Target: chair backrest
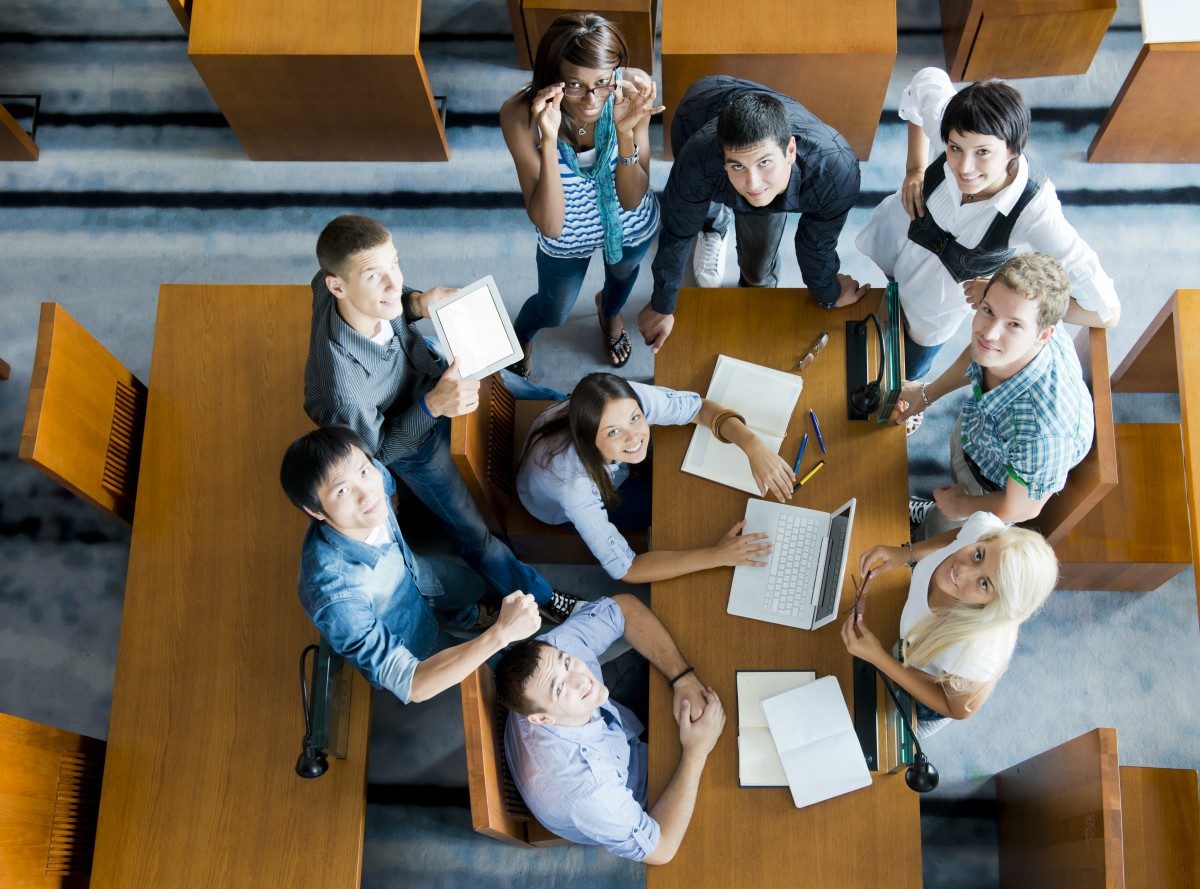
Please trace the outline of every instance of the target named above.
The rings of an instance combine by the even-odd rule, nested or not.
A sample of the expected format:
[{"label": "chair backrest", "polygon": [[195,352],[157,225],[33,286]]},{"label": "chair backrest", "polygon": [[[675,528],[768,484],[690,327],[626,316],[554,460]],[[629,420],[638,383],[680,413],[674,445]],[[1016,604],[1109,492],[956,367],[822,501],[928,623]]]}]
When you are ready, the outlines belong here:
[{"label": "chair backrest", "polygon": [[1083,328],[1074,340],[1085,379],[1092,393],[1095,423],[1095,429],[1092,447],[1082,461],[1069,472],[1064,489],[1051,497],[1038,517],[1023,524],[1042,533],[1051,546],[1057,545],[1116,485],[1118,480],[1116,442],[1108,361],[1107,332],[1101,328]]},{"label": "chair backrest", "polygon": [[514,845],[528,846],[526,824],[531,818],[511,778],[503,750],[503,734],[508,711],[497,703],[494,677],[485,663],[461,682],[461,692],[469,790],[473,827],[475,831]]},{"label": "chair backrest", "polygon": [[92,859],[105,749],[105,742],[0,713],[0,874],[5,875],[4,885],[31,887],[57,887],[65,885],[86,885]]},{"label": "chair backrest", "polygon": [[42,303],[38,339],[19,454],[20,459],[38,468],[81,497],[125,522],[132,524],[148,388],[106,350],[60,304]]},{"label": "chair backrest", "polygon": [[452,418],[450,438],[451,455],[485,521],[493,533],[504,535],[506,530],[504,518],[510,501],[515,496],[513,462],[513,440],[516,401],[496,373],[481,381],[478,407],[474,412]]}]

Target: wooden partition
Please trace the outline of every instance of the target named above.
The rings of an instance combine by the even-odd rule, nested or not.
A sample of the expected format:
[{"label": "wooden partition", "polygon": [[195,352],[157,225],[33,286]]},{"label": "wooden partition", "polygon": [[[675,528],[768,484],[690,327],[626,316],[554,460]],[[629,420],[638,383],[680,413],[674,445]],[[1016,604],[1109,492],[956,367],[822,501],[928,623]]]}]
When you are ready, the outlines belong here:
[{"label": "wooden partition", "polygon": [[537,48],[542,37],[556,17],[573,12],[596,13],[611,21],[617,26],[625,40],[629,51],[629,64],[652,74],[657,6],[658,0],[596,0],[587,4],[570,0],[519,0],[530,61],[536,58]]},{"label": "wooden partition", "polygon": [[20,460],[33,465],[87,501],[129,524],[133,519],[141,444],[147,397],[147,388],[58,303],[42,303],[37,347],[19,453]]},{"label": "wooden partition", "polygon": [[31,135],[23,129],[13,116],[0,104],[0,161],[37,161],[40,152],[39,148]]},{"label": "wooden partition", "polygon": [[103,741],[0,713],[0,884],[29,889],[88,886],[105,750]]}]

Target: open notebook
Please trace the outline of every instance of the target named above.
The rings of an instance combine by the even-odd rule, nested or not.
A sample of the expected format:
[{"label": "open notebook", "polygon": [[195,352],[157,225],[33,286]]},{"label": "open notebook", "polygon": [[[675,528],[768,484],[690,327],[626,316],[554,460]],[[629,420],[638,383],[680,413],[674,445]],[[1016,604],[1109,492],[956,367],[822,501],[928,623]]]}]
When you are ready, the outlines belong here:
[{"label": "open notebook", "polygon": [[871,785],[872,781],[837,678],[828,676],[763,700],[762,707],[796,806],[800,808]]},{"label": "open notebook", "polygon": [[[778,453],[786,434],[790,418],[803,387],[803,379],[799,376],[726,356],[719,355],[706,398],[742,414],[748,427],[760,436],[768,448]],[[719,442],[707,427],[697,425],[682,464],[682,470],[756,495],[760,493],[752,475],[747,457],[736,445]]]},{"label": "open notebook", "polygon": [[754,671],[738,671],[736,679],[738,723],[739,784],[744,787],[783,787],[789,783],[761,706],[762,700],[810,683],[816,679],[816,672],[800,671]]}]

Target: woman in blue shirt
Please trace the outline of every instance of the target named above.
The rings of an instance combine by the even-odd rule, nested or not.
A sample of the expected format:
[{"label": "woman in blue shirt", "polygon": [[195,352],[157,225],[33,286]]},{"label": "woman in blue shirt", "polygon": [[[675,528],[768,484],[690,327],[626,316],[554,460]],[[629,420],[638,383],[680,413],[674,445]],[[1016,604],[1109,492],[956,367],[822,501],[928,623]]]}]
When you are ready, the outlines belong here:
[{"label": "woman in blue shirt", "polygon": [[791,498],[795,478],[788,464],[749,429],[738,414],[696,394],[627,381],[610,373],[593,373],[581,380],[568,400],[545,411],[533,424],[518,473],[517,490],[524,507],[538,519],[549,524],[572,523],[610,576],[630,582],[653,582],[713,567],[743,565],[764,566],[771,547],[764,533],[741,535],[741,521],[712,546],[680,551],[654,551],[635,555],[620,531],[649,525],[650,503],[648,480],[629,470],[647,459],[651,425],[683,425],[692,422],[708,426],[718,440],[735,444],[745,453],[762,495],[772,494],[781,501]]},{"label": "woman in blue shirt", "polygon": [[664,109],[656,103],[656,84],[642,71],[623,68],[629,56],[625,41],[614,25],[596,14],[575,13],[557,18],[540,40],[534,61],[532,82],[507,100],[500,110],[502,132],[515,165],[528,216],[537,228],[538,291],[523,306],[513,326],[526,355],[513,369],[527,377],[532,369],[532,339],[541,328],[561,326],[575,304],[593,253],[601,247],[605,266],[605,283],[595,300],[607,356],[614,368],[623,366],[630,356],[630,343],[619,314],[635,283],[640,263],[659,228],[658,203],[649,185],[649,118]]}]

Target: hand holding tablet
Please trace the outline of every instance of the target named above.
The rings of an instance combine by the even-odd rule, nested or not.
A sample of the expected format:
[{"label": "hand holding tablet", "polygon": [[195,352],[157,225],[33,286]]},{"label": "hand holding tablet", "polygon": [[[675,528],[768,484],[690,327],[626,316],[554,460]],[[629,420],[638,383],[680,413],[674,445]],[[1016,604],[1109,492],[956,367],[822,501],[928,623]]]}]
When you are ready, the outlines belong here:
[{"label": "hand holding tablet", "polygon": [[479,380],[524,356],[492,276],[487,276],[478,281],[430,301],[426,307],[444,351],[453,357],[454,364],[464,380]]}]

